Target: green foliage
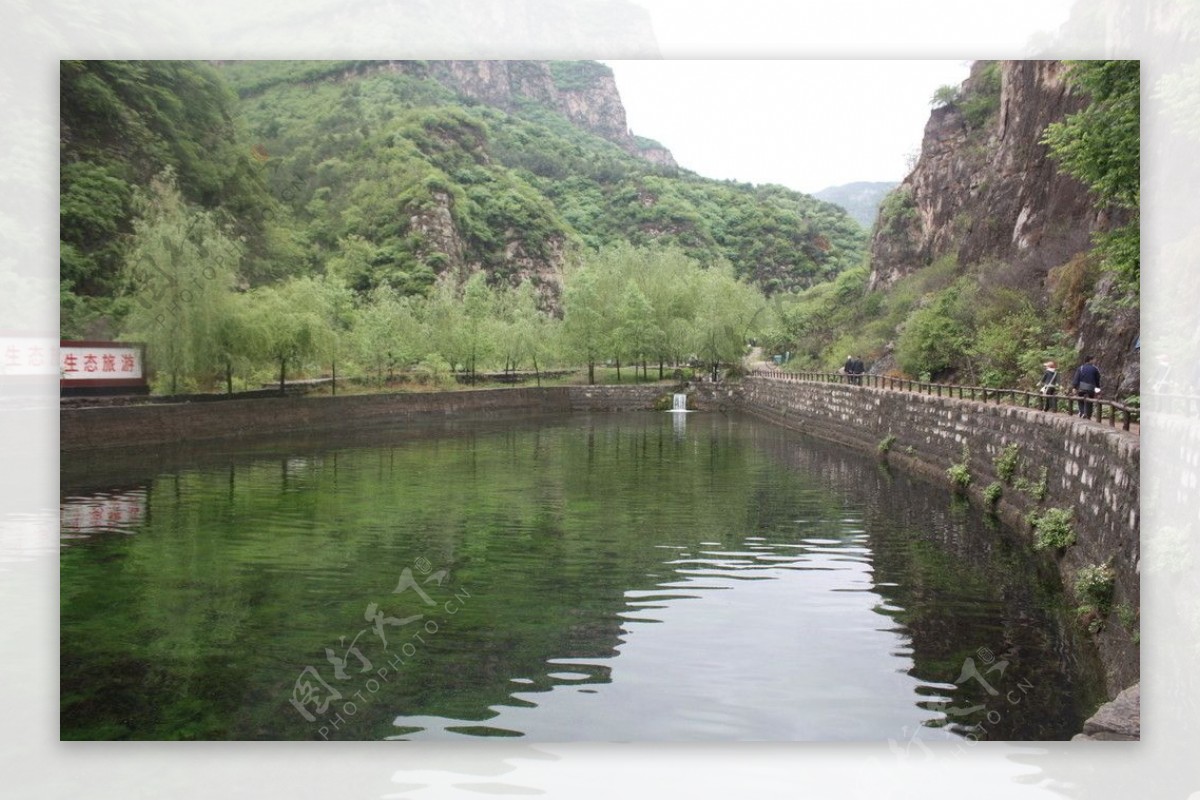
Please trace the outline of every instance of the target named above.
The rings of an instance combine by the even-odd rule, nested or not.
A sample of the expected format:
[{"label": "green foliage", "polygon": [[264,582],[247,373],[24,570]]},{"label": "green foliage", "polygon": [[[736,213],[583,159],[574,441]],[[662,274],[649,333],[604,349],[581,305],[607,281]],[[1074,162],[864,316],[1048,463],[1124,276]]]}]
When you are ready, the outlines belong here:
[{"label": "green foliage", "polygon": [[1074,544],[1076,540],[1076,535],[1070,523],[1074,512],[1068,508],[1050,508],[1040,512],[1031,512],[1027,520],[1033,528],[1035,539],[1034,546],[1035,550],[1054,549],[1064,548]]},{"label": "green foliage", "polygon": [[1022,476],[1018,476],[1013,483],[1014,488],[1029,495],[1034,499],[1040,502],[1044,500],[1048,491],[1048,469],[1045,465],[1040,468],[1039,479],[1036,483],[1029,480]]},{"label": "green foliage", "polygon": [[897,439],[895,435],[890,434],[886,436],[878,443],[877,448],[878,453],[882,456],[886,456],[890,451]]},{"label": "green foliage", "polygon": [[960,92],[958,87],[953,85],[941,85],[934,93],[930,101],[930,105],[934,108],[939,108],[957,103],[960,97]]},{"label": "green foliage", "polygon": [[983,492],[983,496],[989,508],[995,508],[1003,494],[1003,485],[998,481],[994,481],[987,486]]},{"label": "green foliage", "polygon": [[1074,590],[1077,598],[1085,603],[1094,607],[1102,616],[1107,615],[1111,606],[1116,577],[1115,572],[1111,566],[1105,565],[1092,565],[1081,568],[1077,573],[1074,582]]},{"label": "green foliage", "polygon": [[952,464],[946,471],[952,485],[956,491],[964,491],[969,487],[973,480],[969,467],[970,455],[969,447],[964,443],[960,462]]},{"label": "green foliage", "polygon": [[1011,484],[1020,460],[1019,455],[1021,446],[1017,443],[1009,443],[994,459],[994,464],[997,476],[1006,484]]},{"label": "green foliage", "polygon": [[999,109],[1001,90],[1000,62],[987,62],[973,78],[968,89],[958,102],[965,121],[970,129],[980,129]]},{"label": "green foliage", "polygon": [[[304,230],[313,246],[295,270],[310,270],[337,253],[337,244],[347,237],[360,236],[380,253],[384,263],[371,266],[386,275],[353,282],[359,292],[384,283],[400,288],[414,283],[413,270],[439,274],[449,266],[480,262],[488,272],[516,283],[514,256],[553,258],[563,246],[579,242],[595,249],[620,242],[676,245],[703,264],[728,259],[771,293],[811,285],[860,262],[866,246],[866,232],[837,207],[790,190],[714,181],[648,162],[575,125],[554,110],[519,97],[507,111],[462,101],[434,80],[440,67],[403,62],[385,72],[346,62],[334,67],[325,81],[317,65],[250,62],[223,67],[241,92],[248,125],[270,156],[267,173],[291,223]],[[562,89],[572,92],[612,73],[597,62],[554,62],[550,70]],[[424,233],[446,210],[466,247],[462,254],[439,251]],[[423,273],[413,290],[429,291],[429,274]],[[406,223],[416,215],[421,231]]]},{"label": "green foliage", "polygon": [[911,374],[929,373],[935,379],[959,363],[969,344],[969,332],[956,312],[963,284],[958,283],[938,294],[926,305],[918,309],[908,316],[896,346],[896,359],[901,368]]},{"label": "green foliage", "polygon": [[[82,298],[112,298],[117,294],[128,241],[134,234],[134,190],[152,193],[151,182],[167,168],[184,202],[209,210],[228,212],[220,216],[251,261],[263,258],[271,249],[268,220],[273,204],[262,179],[261,169],[240,137],[237,121],[236,98],[213,67],[199,62],[159,61],[67,61],[60,62],[60,253],[67,327],[74,320]],[[118,312],[121,307],[109,304],[108,312]]]},{"label": "green foliage", "polygon": [[187,205],[176,186],[170,169],[152,181],[150,194],[138,193],[135,203],[138,211],[130,253],[121,276],[123,296],[129,300],[125,337],[148,344],[148,361],[156,374],[155,385],[172,393],[195,387],[195,381],[224,367],[231,357],[221,332],[233,310],[230,304],[242,253],[236,242],[226,233],[211,214]]},{"label": "green foliage", "polygon": [[570,91],[586,89],[592,87],[598,79],[611,78],[613,73],[610,68],[596,61],[552,61],[549,66],[556,87],[560,90]]},{"label": "green foliage", "polygon": [[911,188],[903,185],[886,195],[880,205],[878,230],[900,233],[904,227],[914,220],[917,214],[915,200]]},{"label": "green foliage", "polygon": [[955,488],[961,490],[966,489],[972,482],[973,478],[967,465],[962,463],[954,463],[946,471],[948,477]]},{"label": "green foliage", "polygon": [[1140,270],[1138,225],[1137,220],[1140,203],[1140,63],[1136,61],[1077,61],[1070,64],[1067,81],[1090,96],[1090,105],[1065,120],[1048,125],[1042,139],[1065,171],[1091,187],[1100,206],[1113,206],[1133,211],[1134,222],[1102,235],[1096,242],[1105,267],[1135,286]]}]

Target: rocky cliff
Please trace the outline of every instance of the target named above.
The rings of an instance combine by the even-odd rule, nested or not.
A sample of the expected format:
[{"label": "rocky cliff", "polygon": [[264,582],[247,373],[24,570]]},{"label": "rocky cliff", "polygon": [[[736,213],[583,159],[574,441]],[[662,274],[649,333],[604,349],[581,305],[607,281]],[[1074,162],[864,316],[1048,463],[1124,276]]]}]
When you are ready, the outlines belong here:
[{"label": "rocky cliff", "polygon": [[521,100],[533,101],[558,112],[577,126],[615,143],[627,152],[657,164],[677,166],[669,150],[654,142],[649,148],[644,140],[638,141],[628,129],[625,110],[611,70],[598,62],[574,61],[570,62],[483,60],[427,62],[388,62],[389,69],[418,74],[428,70],[428,75],[464,97],[507,110],[513,110]]},{"label": "rocky cliff", "polygon": [[[1083,108],[1088,98],[1072,91],[1065,80],[1066,65],[1058,61],[977,62],[953,100],[931,112],[916,166],[881,207],[871,247],[871,290],[885,290],[901,278],[947,256],[955,258],[960,271],[975,268],[1008,286],[1022,289],[1044,308],[1073,259],[1076,271],[1092,245],[1092,235],[1123,221],[1114,213],[1097,208],[1091,195],[1078,180],[1060,171],[1040,140],[1047,125]],[[1138,332],[1138,309],[1116,308],[1103,297],[1112,289],[1103,279],[1092,287],[1091,299],[1102,298],[1064,315],[1060,326],[1074,335],[1076,349],[1094,354],[1106,377],[1106,386],[1121,396],[1138,392],[1137,352],[1132,348]]]}]

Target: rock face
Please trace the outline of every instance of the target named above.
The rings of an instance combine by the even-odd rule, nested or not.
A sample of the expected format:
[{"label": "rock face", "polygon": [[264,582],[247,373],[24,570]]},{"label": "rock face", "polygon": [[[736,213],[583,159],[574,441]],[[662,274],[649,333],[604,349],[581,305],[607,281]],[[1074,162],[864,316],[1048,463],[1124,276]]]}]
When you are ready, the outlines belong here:
[{"label": "rock face", "polygon": [[[568,62],[480,60],[458,61],[391,61],[382,68],[411,75],[432,78],[463,97],[506,110],[514,110],[521,101],[532,101],[558,112],[575,125],[612,142],[631,154],[662,166],[677,167],[671,152],[657,143],[635,137],[628,129],[626,115],[612,72],[598,62]],[[541,243],[541,253],[530,253],[516,232],[510,231],[503,253],[508,280],[514,284],[531,278],[545,307],[558,308],[562,287],[562,269],[566,256],[566,239],[555,235]],[[411,218],[411,229],[422,236],[424,255],[443,253],[462,279],[484,266],[464,260],[466,246],[453,222],[450,196],[437,193],[435,207]]]},{"label": "rock face", "polygon": [[460,60],[454,61],[417,62],[403,61],[387,63],[392,70],[418,74],[428,69],[428,75],[462,96],[507,110],[515,108],[519,100],[530,100],[557,111],[577,126],[615,143],[630,153],[660,165],[677,166],[670,151],[660,145],[645,147],[639,144],[628,128],[625,110],[611,70],[596,62],[567,62],[575,67],[569,80],[557,79],[551,61]]},{"label": "rock face", "polygon": [[1072,738],[1073,741],[1103,740],[1134,741],[1140,740],[1140,682],[1124,690],[1112,701],[1101,706],[1099,710],[1083,724],[1083,732]]},{"label": "rock face", "polygon": [[[920,155],[914,169],[881,207],[871,247],[871,289],[886,289],[901,278],[945,256],[955,257],[960,270],[973,265],[1004,264],[1007,283],[1048,298],[1051,270],[1092,249],[1092,235],[1125,221],[1097,210],[1087,188],[1076,179],[1059,171],[1041,140],[1045,127],[1085,107],[1088,98],[1071,91],[1065,81],[1066,66],[1060,61],[1000,61],[997,106],[981,120],[955,101],[934,110],[926,126]],[[1102,321],[1090,309],[1065,324],[1077,333],[1077,347],[1094,355],[1105,376],[1106,397],[1137,391],[1137,354],[1132,347],[1138,328],[1137,308],[1106,312]],[[988,92],[989,62],[976,62],[958,97]],[[1109,291],[1102,283],[1097,292]]]},{"label": "rock face", "polygon": [[[1031,273],[1042,273],[1089,247],[1091,233],[1101,225],[1084,185],[1058,171],[1040,140],[1046,125],[1084,107],[1083,99],[1067,93],[1062,62],[1046,61],[1001,62],[999,110],[983,127],[973,127],[961,107],[952,103],[933,110],[926,126],[919,161],[897,190],[909,212],[897,219],[882,212],[872,246],[872,287],[886,286],[944,255],[955,254],[961,264],[975,264],[986,258],[1029,264]],[[961,91],[965,95],[977,89],[984,63],[977,62]]]}]

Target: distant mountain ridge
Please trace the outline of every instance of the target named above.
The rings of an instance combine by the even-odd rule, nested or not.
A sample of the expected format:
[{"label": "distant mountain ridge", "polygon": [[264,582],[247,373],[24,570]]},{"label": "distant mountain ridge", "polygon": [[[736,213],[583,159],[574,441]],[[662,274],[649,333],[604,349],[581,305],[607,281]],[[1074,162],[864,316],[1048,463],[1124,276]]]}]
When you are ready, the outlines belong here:
[{"label": "distant mountain ridge", "polygon": [[828,187],[812,194],[817,198],[841,207],[847,211],[850,216],[869,230],[874,224],[880,204],[885,196],[899,185],[899,181],[876,182],[860,181],[837,186]]}]

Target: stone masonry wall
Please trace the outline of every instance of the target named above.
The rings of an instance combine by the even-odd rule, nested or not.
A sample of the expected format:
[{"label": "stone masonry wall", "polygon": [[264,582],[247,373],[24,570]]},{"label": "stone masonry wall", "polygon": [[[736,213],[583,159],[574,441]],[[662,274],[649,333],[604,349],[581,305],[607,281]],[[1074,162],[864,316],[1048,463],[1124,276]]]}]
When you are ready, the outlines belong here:
[{"label": "stone masonry wall", "polygon": [[572,409],[570,394],[563,388],[517,388],[491,390],[314,397],[285,397],[191,403],[177,403],[87,408],[63,408],[60,412],[60,453],[112,447],[141,447],[301,431],[306,432],[331,431],[444,417],[486,416],[490,414],[567,412]]},{"label": "stone masonry wall", "polygon": [[[873,453],[886,437],[895,437],[887,454],[888,461],[950,483],[945,470],[962,459],[964,445],[969,449],[968,466],[973,480],[967,493],[978,503],[983,504],[982,489],[998,479],[994,460],[1008,444],[1018,445],[1020,458],[1017,475],[1036,485],[1044,465],[1047,477],[1046,496],[1041,500],[1006,483],[997,511],[1006,522],[1033,537],[1025,516],[1031,511],[1053,507],[1071,508],[1078,543],[1046,558],[1055,559],[1065,587],[1070,591],[1079,568],[1108,561],[1117,572],[1113,607],[1126,602],[1136,611],[1140,605],[1139,483],[1140,444],[1137,435],[1066,415],[1054,415],[1023,408],[838,384],[796,382],[753,376],[742,382],[742,409],[786,427]],[[1110,696],[1139,680],[1138,645],[1113,613],[1096,639]]]},{"label": "stone masonry wall", "polygon": [[628,411],[654,408],[655,401],[670,391],[661,386],[597,386],[546,388],[510,388],[490,390],[311,397],[279,397],[207,401],[202,403],[157,403],[88,407],[63,406],[60,411],[60,452],[126,447],[148,447],[186,442],[221,440],[263,434],[330,431],[442,418],[519,413],[535,414],[576,411]]}]

